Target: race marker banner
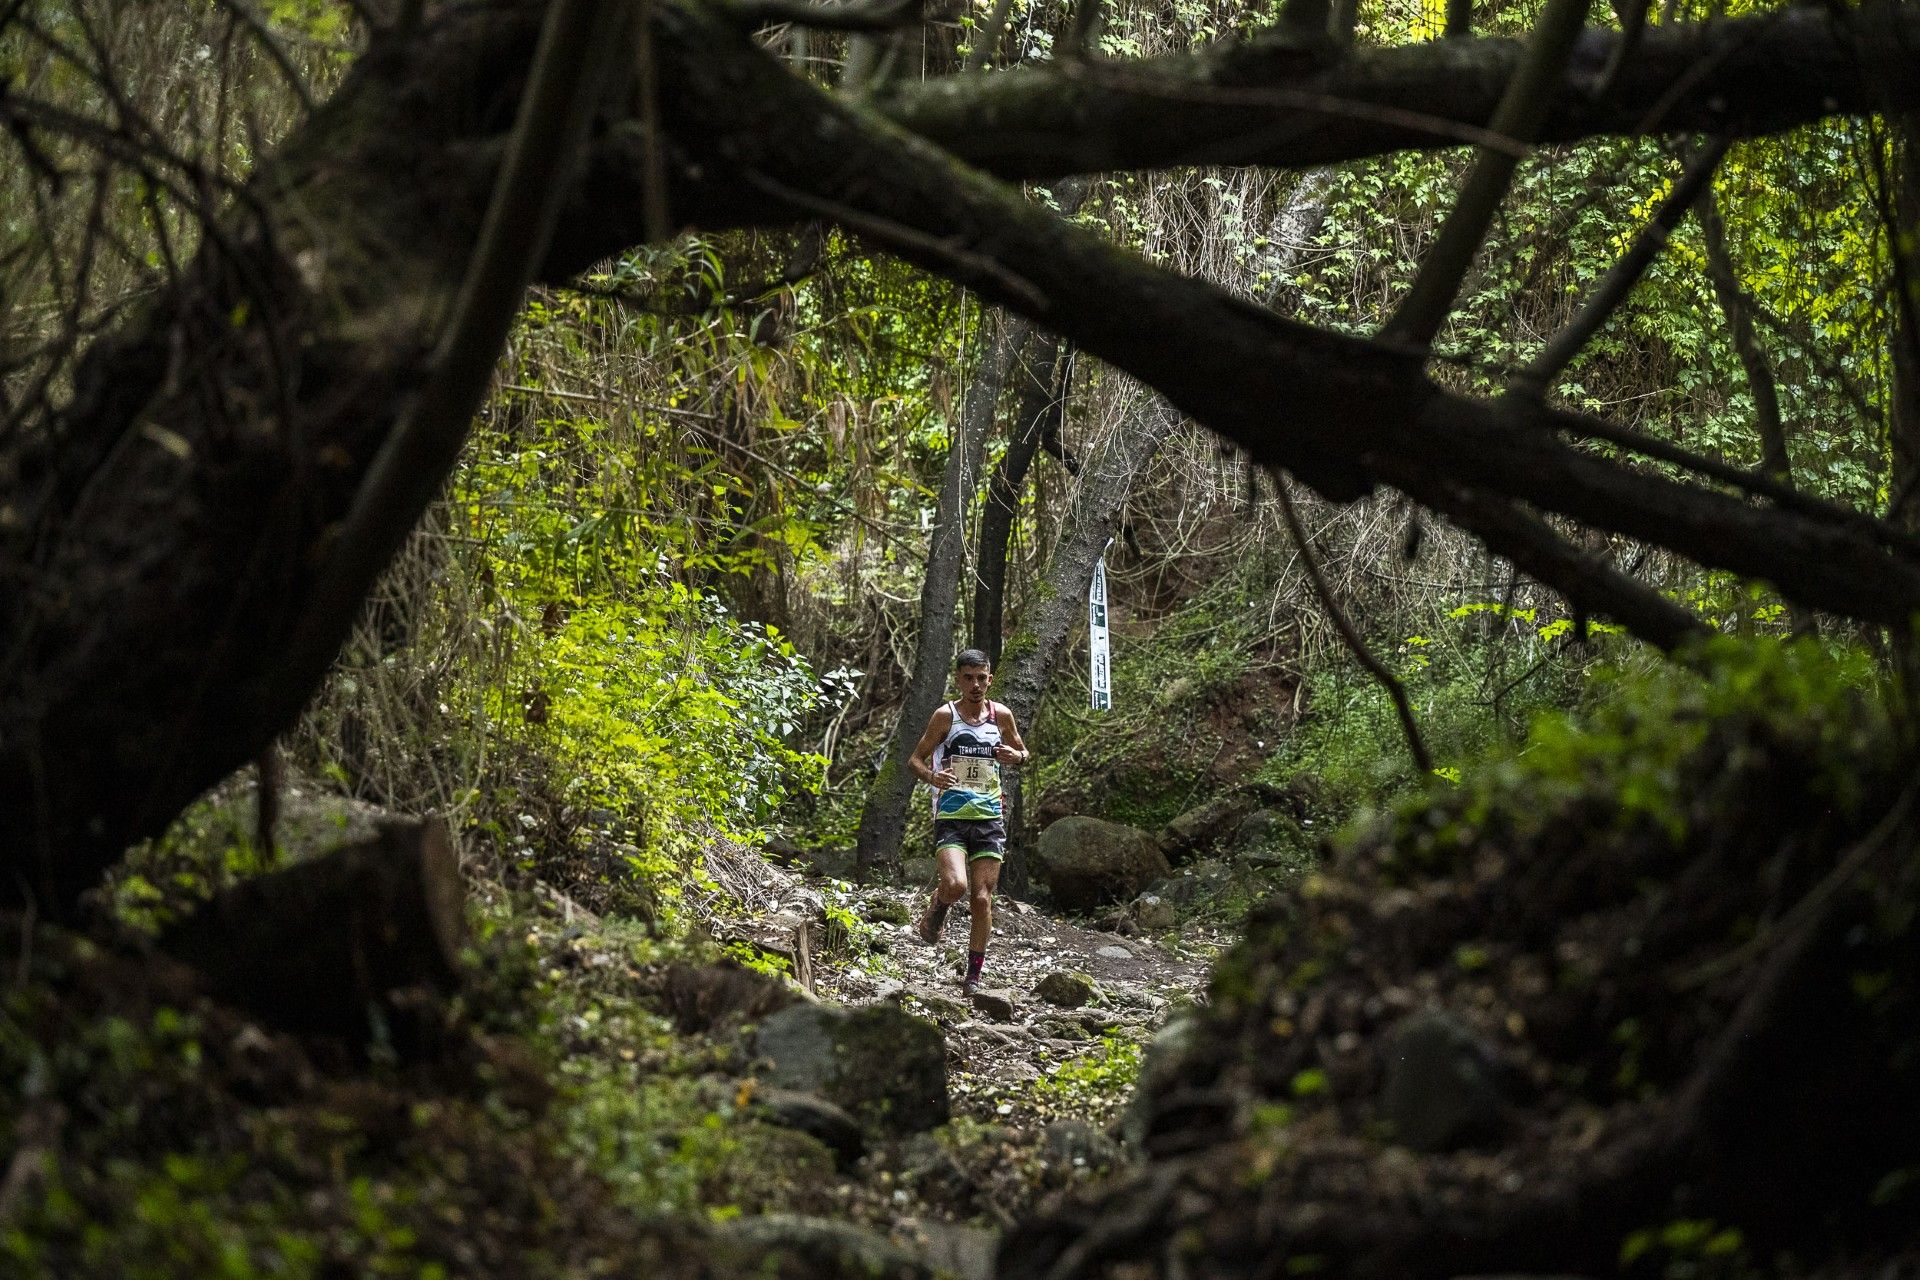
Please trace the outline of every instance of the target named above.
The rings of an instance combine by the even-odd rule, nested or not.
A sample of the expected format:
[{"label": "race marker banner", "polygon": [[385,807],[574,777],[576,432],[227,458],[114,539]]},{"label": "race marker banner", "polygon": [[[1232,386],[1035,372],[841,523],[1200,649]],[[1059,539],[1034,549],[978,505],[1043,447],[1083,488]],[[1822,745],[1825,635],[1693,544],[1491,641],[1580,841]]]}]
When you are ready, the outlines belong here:
[{"label": "race marker banner", "polygon": [[1088,612],[1090,660],[1090,691],[1091,707],[1096,710],[1111,710],[1111,675],[1110,671],[1107,584],[1103,553],[1095,566],[1089,592]]}]

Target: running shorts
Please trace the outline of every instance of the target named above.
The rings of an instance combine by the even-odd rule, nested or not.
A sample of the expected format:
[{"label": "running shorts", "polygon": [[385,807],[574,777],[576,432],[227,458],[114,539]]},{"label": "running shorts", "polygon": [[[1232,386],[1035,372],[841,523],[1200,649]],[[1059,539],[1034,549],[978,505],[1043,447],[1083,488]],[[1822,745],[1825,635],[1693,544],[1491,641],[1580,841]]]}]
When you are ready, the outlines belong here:
[{"label": "running shorts", "polygon": [[960,819],[938,819],[934,825],[934,846],[936,850],[947,847],[957,847],[964,850],[968,862],[981,858],[1005,859],[1005,828],[1003,819],[968,820]]}]

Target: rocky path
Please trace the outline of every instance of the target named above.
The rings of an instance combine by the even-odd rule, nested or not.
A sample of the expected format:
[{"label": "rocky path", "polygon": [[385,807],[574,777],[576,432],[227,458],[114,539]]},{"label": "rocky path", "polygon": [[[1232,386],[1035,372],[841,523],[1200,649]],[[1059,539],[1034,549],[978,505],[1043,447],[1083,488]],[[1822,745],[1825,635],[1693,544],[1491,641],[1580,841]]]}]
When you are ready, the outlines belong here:
[{"label": "rocky path", "polygon": [[[1001,1231],[1067,1192],[1081,1192],[1130,1163],[1118,1137],[1146,1045],[1174,1014],[1204,997],[1210,962],[1230,936],[1191,927],[1164,940],[1116,933],[1006,898],[998,899],[984,987],[970,995],[962,986],[970,920],[964,906],[955,906],[938,946],[927,946],[912,928],[928,897],[925,887],[863,887],[767,861],[757,852],[710,850],[706,865],[719,890],[706,919],[714,937],[786,960],[819,1003],[844,1008],[857,1020],[881,1009],[898,1009],[923,1022],[897,1026],[900,1048],[876,1071],[908,1073],[925,1022],[941,1031],[951,1126],[891,1136],[869,1129],[862,1154],[826,1192],[834,1205],[829,1217],[756,1221],[754,1229],[820,1253],[820,1269],[833,1270],[849,1257],[876,1271],[866,1253],[878,1247],[914,1274],[988,1280]],[[801,1127],[820,1106],[780,1094]],[[802,1007],[780,1015],[799,1029],[824,1026]],[[781,1057],[762,1026],[756,1052]]]},{"label": "rocky path", "polygon": [[949,1092],[954,1115],[1006,1126],[1028,1127],[1071,1116],[1105,1127],[1126,1101],[1139,1048],[1177,1008],[1203,999],[1211,959],[1230,941],[1225,930],[1185,929],[1174,946],[1141,936],[1123,936],[1007,898],[998,899],[983,988],[969,997],[961,986],[969,924],[965,903],[955,906],[940,944],[929,947],[912,930],[929,892],[918,886],[863,887],[767,862],[757,852],[709,857],[709,870],[737,913],[715,921],[715,934],[786,958],[818,999],[855,1006],[889,1001],[938,1025],[947,1046]]},{"label": "rocky path", "polygon": [[[1158,1028],[1172,1010],[1202,998],[1212,947],[1203,944],[1178,955],[1153,941],[1093,929],[1008,898],[998,901],[983,986],[970,1000],[961,987],[970,919],[964,903],[954,908],[939,946],[927,947],[911,928],[927,896],[917,889],[872,889],[862,895],[861,914],[886,929],[871,941],[885,947],[860,964],[823,967],[815,984],[818,995],[849,1003],[891,999],[938,1024],[947,1039],[950,1088],[955,1114],[1018,1125],[1073,1115],[1104,1124],[1124,1101],[1124,1096],[1102,1096],[1104,1078],[1076,1091],[1058,1072],[1062,1065],[1124,1055]],[[1112,1070],[1114,1095],[1125,1089],[1130,1069]]]}]

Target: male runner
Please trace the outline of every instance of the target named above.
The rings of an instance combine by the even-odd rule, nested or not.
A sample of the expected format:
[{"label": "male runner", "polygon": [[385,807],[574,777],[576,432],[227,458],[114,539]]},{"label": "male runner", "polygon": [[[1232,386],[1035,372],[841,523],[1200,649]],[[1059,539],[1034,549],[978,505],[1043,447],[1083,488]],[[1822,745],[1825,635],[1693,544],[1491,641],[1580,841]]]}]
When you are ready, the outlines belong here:
[{"label": "male runner", "polygon": [[989,657],[978,649],[966,649],[955,659],[959,697],[934,712],[908,763],[917,778],[934,788],[934,845],[939,868],[939,882],[918,926],[919,937],[930,945],[937,945],[950,907],[964,895],[970,898],[971,930],[965,987],[970,991],[979,984],[991,927],[991,901],[1004,856],[1005,832],[999,771],[1003,765],[1023,764],[1030,758],[1010,709],[985,697],[992,680]]}]

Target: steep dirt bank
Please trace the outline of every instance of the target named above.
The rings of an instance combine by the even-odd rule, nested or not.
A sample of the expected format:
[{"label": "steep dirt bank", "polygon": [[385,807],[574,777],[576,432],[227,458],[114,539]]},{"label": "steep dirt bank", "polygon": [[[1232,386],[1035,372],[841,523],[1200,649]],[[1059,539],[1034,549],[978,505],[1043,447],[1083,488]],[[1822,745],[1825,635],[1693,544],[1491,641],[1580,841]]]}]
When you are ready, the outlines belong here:
[{"label": "steep dirt bank", "polygon": [[1714,686],[1674,685],[1601,719],[1581,736],[1541,736],[1518,762],[1356,835],[1326,872],[1254,915],[1247,938],[1222,963],[1189,1051],[1148,1085],[1147,1164],[1104,1192],[1018,1229],[999,1255],[1006,1277],[1352,1275],[1403,1278],[1493,1274],[1910,1275],[1920,1257],[1914,1170],[1920,1167],[1920,946],[1919,821],[1911,756],[1867,703],[1797,660],[1777,654],[1735,664]]}]

